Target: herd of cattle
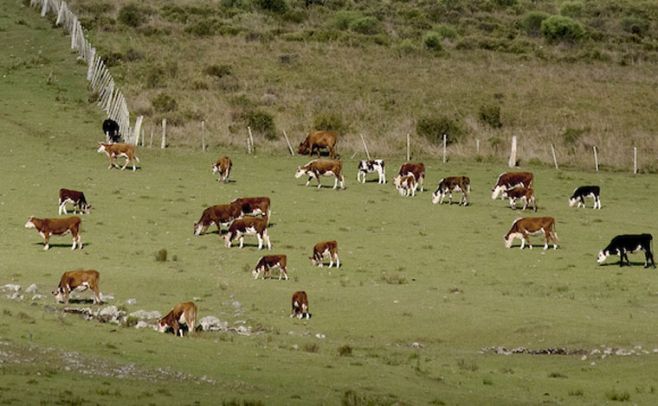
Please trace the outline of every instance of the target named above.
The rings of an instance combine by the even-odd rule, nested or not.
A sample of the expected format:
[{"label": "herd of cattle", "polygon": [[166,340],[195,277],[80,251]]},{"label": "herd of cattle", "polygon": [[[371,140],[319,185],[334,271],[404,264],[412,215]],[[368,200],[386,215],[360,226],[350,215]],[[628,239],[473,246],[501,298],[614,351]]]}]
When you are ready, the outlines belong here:
[{"label": "herd of cattle", "polygon": [[[222,227],[227,228],[223,235],[226,247],[231,247],[234,240],[239,240],[239,248],[243,248],[245,235],[256,235],[259,251],[265,245],[272,250],[268,229],[271,216],[271,202],[269,197],[242,197],[225,204],[214,205],[205,209],[193,229],[194,236],[201,236],[211,226],[216,224],[218,235],[222,236]],[[336,134],[328,131],[317,131],[310,134],[299,146],[299,153],[313,154],[315,150],[319,157],[298,168],[294,177],[308,176],[307,187],[314,178],[321,189],[320,176],[334,176],[333,189],[345,187],[341,161],[336,159]],[[529,172],[508,172],[500,175],[492,188],[492,199],[507,198],[511,208],[516,209],[517,201],[522,201],[524,210],[530,206],[536,213],[537,205],[533,187],[533,174]],[[532,248],[528,238],[532,235],[543,235],[545,251],[551,242],[555,250],[559,242],[553,217],[523,217],[516,219],[504,237],[505,247],[510,248],[516,238],[521,240],[521,250],[527,245]],[[619,255],[619,266],[630,265],[627,252],[645,251],[645,267],[656,267],[651,249],[652,234],[632,235],[618,235],[598,254],[597,261],[602,264],[608,256]],[[48,250],[50,236],[71,233],[73,239],[72,250],[83,248],[80,233],[81,217],[37,218],[31,215],[24,227],[36,229],[44,240],[44,250]],[[71,291],[90,289],[93,293],[93,303],[100,303],[99,272],[79,269],[62,274],[58,287],[52,292],[58,302],[67,303]],[[108,168],[119,167],[115,160],[122,157],[126,159],[122,171],[131,162],[135,171],[135,146],[119,142],[118,126],[114,127],[106,120],[102,126],[108,142],[99,144],[98,152],[107,154],[110,164]],[[171,330],[177,335],[183,335],[183,324],[189,332],[195,330],[198,308],[191,302],[175,304],[173,309],[159,321],[159,331]],[[407,162],[402,165],[394,179],[394,185],[401,196],[415,196],[417,190],[424,192],[425,164]],[[452,193],[461,193],[459,205],[468,206],[471,188],[469,176],[451,176],[440,180],[432,196],[432,204],[442,204],[446,198],[452,204]],[[253,278],[271,278],[272,270],[278,268],[279,280],[288,278],[286,254],[260,256],[252,272]],[[89,214],[92,208],[83,192],[62,188],[59,192],[58,215],[68,214],[67,205],[72,205],[73,213]],[[337,240],[320,241],[312,248],[311,264],[322,267],[325,257],[329,257],[329,267],[340,267]],[[368,174],[376,172],[378,184],[386,184],[385,162],[381,159],[360,161],[357,168],[357,181],[364,184]],[[593,209],[601,209],[600,186],[581,186],[576,189],[569,199],[569,206],[586,207],[585,198],[593,198]],[[310,318],[308,297],[305,291],[297,291],[293,293],[291,317]],[[219,182],[228,182],[233,163],[229,157],[223,155],[212,166],[212,172],[217,174]],[[330,159],[320,159],[322,148],[328,149]]]}]

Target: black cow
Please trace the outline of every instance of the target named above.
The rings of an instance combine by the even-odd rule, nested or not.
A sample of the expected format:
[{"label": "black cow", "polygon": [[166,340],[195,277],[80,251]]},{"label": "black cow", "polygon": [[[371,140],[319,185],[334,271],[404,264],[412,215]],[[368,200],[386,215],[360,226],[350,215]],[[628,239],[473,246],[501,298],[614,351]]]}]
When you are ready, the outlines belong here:
[{"label": "black cow", "polygon": [[104,120],[102,124],[102,128],[103,132],[106,136],[107,143],[117,143],[121,141],[120,129],[119,124],[115,121],[109,118]]},{"label": "black cow", "polygon": [[655,269],[656,267],[651,249],[652,238],[652,234],[641,234],[637,235],[619,235],[613,238],[606,248],[605,248],[599,252],[597,262],[601,264],[605,261],[608,256],[613,255],[619,255],[620,259],[619,263],[620,267],[624,265],[624,258],[629,267],[631,264],[627,256],[628,252],[635,252],[641,250],[645,252],[645,263],[644,267],[648,268],[651,264]]},{"label": "black cow", "polygon": [[594,201],[594,209],[601,209],[600,194],[600,186],[581,186],[574,190],[572,195],[569,200],[569,206],[572,207],[576,205],[579,207],[586,207],[585,202],[585,197],[592,197]]}]

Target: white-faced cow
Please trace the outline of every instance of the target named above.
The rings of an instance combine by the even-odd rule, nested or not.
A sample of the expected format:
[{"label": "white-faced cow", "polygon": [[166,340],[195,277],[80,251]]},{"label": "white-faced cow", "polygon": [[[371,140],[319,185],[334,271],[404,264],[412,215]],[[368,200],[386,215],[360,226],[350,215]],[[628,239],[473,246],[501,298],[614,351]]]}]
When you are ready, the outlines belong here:
[{"label": "white-faced cow", "polygon": [[172,328],[174,335],[183,337],[183,330],[181,327],[182,323],[186,325],[189,334],[195,331],[196,320],[197,318],[197,306],[192,302],[184,302],[175,305],[173,309],[169,313],[159,320],[158,329],[161,332],[166,332],[168,328]]},{"label": "white-faced cow", "polygon": [[131,144],[119,143],[113,144],[103,143],[99,143],[98,153],[105,153],[109,160],[110,164],[107,169],[114,167],[120,168],[118,164],[116,164],[116,159],[120,157],[126,157],[126,162],[120,169],[124,171],[128,164],[132,162],[132,170],[135,171],[136,169],[135,161],[140,162],[139,158],[135,154],[135,146]]},{"label": "white-faced cow", "polygon": [[344,178],[341,173],[342,169],[342,164],[340,160],[319,159],[308,162],[305,166],[300,167],[298,165],[295,178],[299,178],[305,175],[309,177],[305,185],[308,186],[314,177],[318,183],[318,188],[322,187],[320,180],[320,176],[334,176],[335,178],[333,189],[336,189],[339,183],[342,190],[344,188]]},{"label": "white-faced cow", "polygon": [[85,196],[83,192],[62,188],[59,191],[59,205],[58,214],[68,214],[66,206],[69,203],[73,205],[73,212],[74,214],[78,212],[83,213],[89,213],[92,207],[87,201]]},{"label": "white-faced cow", "polygon": [[218,181],[226,183],[228,180],[232,167],[232,162],[230,158],[226,156],[221,156],[212,166],[212,172],[218,175]]},{"label": "white-faced cow", "polygon": [[287,267],[287,255],[267,255],[260,258],[253,271],[252,272],[254,279],[258,279],[258,277],[262,275],[263,279],[271,277],[271,270],[274,268],[279,268],[279,280],[283,279],[288,280]]},{"label": "white-faced cow", "polygon": [[604,262],[609,255],[619,255],[620,259],[619,264],[620,267],[624,265],[624,259],[627,265],[631,265],[627,255],[628,252],[644,251],[645,255],[645,263],[644,267],[647,268],[650,266],[656,267],[651,247],[652,243],[652,234],[640,234],[638,235],[619,235],[614,237],[608,245],[602,250],[598,254],[597,262],[600,264]]},{"label": "white-faced cow", "polygon": [[410,196],[414,197],[416,191],[418,187],[418,183],[414,175],[410,173],[410,174],[403,176],[398,175],[394,179],[394,184],[400,195],[406,197]]},{"label": "white-faced cow", "polygon": [[226,226],[234,220],[242,215],[239,206],[232,204],[226,204],[222,205],[217,205],[205,208],[198,222],[194,223],[194,235],[198,236],[205,232],[211,224],[216,224],[218,229],[218,234],[221,234],[221,227],[222,225]]},{"label": "white-faced cow", "polygon": [[230,202],[229,204],[233,205],[239,208],[241,213],[240,216],[249,215],[261,215],[265,217],[269,220],[271,214],[270,203],[270,197],[243,197],[241,198],[237,198]]},{"label": "white-faced cow", "polygon": [[333,159],[336,157],[335,148],[337,137],[337,133],[332,131],[314,131],[308,135],[305,139],[299,146],[298,153],[304,155],[306,154],[313,155],[313,151],[317,149],[318,157],[320,157],[321,148],[327,148],[329,152],[329,157]]},{"label": "white-faced cow", "polygon": [[492,199],[495,200],[500,194],[503,199],[502,193],[507,190],[514,187],[519,186],[523,186],[527,187],[532,185],[533,179],[533,174],[529,172],[507,172],[499,175],[495,184],[492,189]]},{"label": "white-faced cow", "polygon": [[340,268],[340,260],[338,254],[337,242],[334,240],[330,241],[326,241],[318,242],[313,248],[313,253],[311,257],[310,257],[312,265],[322,267],[323,265],[323,260],[324,256],[328,256],[330,261],[329,268],[331,268],[336,262],[336,268]]},{"label": "white-faced cow", "polygon": [[519,200],[523,202],[523,211],[530,205],[532,205],[534,211],[537,212],[536,196],[535,198],[534,190],[532,186],[527,187],[523,186],[518,186],[508,189],[503,192],[503,196],[509,198],[509,204],[512,209],[516,209],[516,201]]},{"label": "white-faced cow", "polygon": [[523,249],[526,243],[527,243],[532,250],[532,246],[529,242],[528,237],[531,235],[543,234],[545,241],[544,250],[548,249],[549,242],[553,242],[554,249],[557,249],[558,237],[555,230],[555,219],[552,217],[527,217],[525,218],[517,218],[513,223],[511,228],[504,237],[506,247],[510,249],[515,238],[521,239],[522,243],[520,248]]},{"label": "white-faced cow", "polygon": [[582,186],[575,189],[572,195],[569,200],[569,206],[572,207],[576,205],[580,208],[581,207],[586,207],[585,200],[586,197],[592,197],[594,202],[593,209],[601,209],[600,192],[600,186]]},{"label": "white-faced cow", "polygon": [[292,309],[290,317],[296,317],[300,319],[304,318],[309,319],[311,318],[311,314],[309,312],[309,304],[307,295],[305,291],[295,291],[292,296]]},{"label": "white-faced cow", "polygon": [[120,127],[118,123],[112,119],[108,118],[109,119],[104,120],[102,124],[102,128],[104,135],[105,133],[107,143],[115,143],[119,142],[121,138],[120,131]]},{"label": "white-faced cow", "polygon": [[466,206],[468,205],[468,198],[470,191],[470,178],[466,176],[455,176],[441,179],[432,197],[432,204],[442,204],[447,194],[449,204],[452,204],[452,192],[461,192],[462,194],[459,204]]},{"label": "white-faced cow", "polygon": [[79,269],[77,270],[69,271],[62,273],[58,287],[51,292],[55,297],[56,301],[60,303],[68,303],[71,292],[75,290],[82,291],[90,288],[93,293],[93,304],[99,304],[102,302],[99,288],[99,273],[95,270],[85,270]]},{"label": "white-faced cow", "polygon": [[366,181],[366,175],[370,173],[378,173],[378,184],[386,184],[385,169],[385,165],[384,160],[380,159],[375,160],[361,160],[358,165],[357,180],[358,182],[365,183]]},{"label": "white-faced cow", "polygon": [[417,182],[421,192],[425,191],[424,190],[425,166],[423,163],[405,163],[401,165],[398,175],[401,178],[410,174],[413,174],[416,181]]},{"label": "white-faced cow", "polygon": [[229,227],[227,234],[224,236],[226,244],[226,246],[230,248],[234,239],[238,238],[240,243],[239,248],[243,248],[244,240],[244,235],[256,235],[258,242],[258,250],[262,249],[264,241],[267,245],[268,250],[271,250],[271,242],[267,230],[268,218],[261,218],[250,216],[245,216],[245,217],[234,220]]},{"label": "white-faced cow", "polygon": [[44,239],[44,250],[49,250],[49,240],[51,235],[64,235],[69,232],[72,234],[73,243],[72,246],[72,250],[76,249],[76,245],[79,249],[83,248],[79,232],[80,230],[81,218],[76,216],[61,218],[46,218],[42,219],[31,216],[25,224],[25,228],[34,228]]}]

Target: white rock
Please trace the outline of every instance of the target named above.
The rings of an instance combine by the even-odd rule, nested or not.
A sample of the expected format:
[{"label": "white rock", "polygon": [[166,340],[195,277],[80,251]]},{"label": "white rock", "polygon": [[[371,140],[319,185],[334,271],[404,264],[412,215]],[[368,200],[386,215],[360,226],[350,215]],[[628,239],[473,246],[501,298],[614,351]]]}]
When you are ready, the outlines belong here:
[{"label": "white rock", "polygon": [[425,347],[421,344],[417,342],[413,342],[410,346],[413,348],[419,349],[417,348],[422,348]]},{"label": "white rock", "polygon": [[111,320],[118,318],[121,314],[121,313],[116,306],[107,306],[98,311],[98,317],[103,318],[108,318]]},{"label": "white rock", "polygon": [[200,320],[199,324],[201,325],[203,331],[226,331],[228,326],[227,322],[223,322],[214,316],[206,316]]},{"label": "white rock", "polygon": [[114,300],[114,296],[108,294],[108,295],[101,293],[100,295],[101,301],[105,302]]},{"label": "white rock", "polygon": [[27,289],[26,287],[25,292],[28,293],[36,293],[38,289],[37,285],[36,284],[31,284]]},{"label": "white rock", "polygon": [[34,301],[40,300],[43,299],[44,296],[39,294],[36,294],[32,296],[31,300]]},{"label": "white rock", "polygon": [[135,327],[136,329],[151,328],[155,329],[155,326],[146,322],[142,320],[138,321],[138,322]]},{"label": "white rock", "polygon": [[2,288],[3,292],[4,291],[18,292],[21,288],[21,286],[16,284],[5,284]]},{"label": "white rock", "polygon": [[129,305],[133,305],[137,303],[137,300],[134,298],[130,298],[126,300],[126,304]]},{"label": "white rock", "polygon": [[139,320],[150,320],[159,319],[162,317],[160,312],[158,311],[151,311],[139,310],[129,314],[129,316],[135,318]]},{"label": "white rock", "polygon": [[318,333],[314,336],[319,339],[324,339],[326,338],[325,334],[319,333]]},{"label": "white rock", "polygon": [[233,301],[232,304],[233,308],[237,309],[236,310],[241,308],[241,303],[238,301]]},{"label": "white rock", "polygon": [[236,332],[241,335],[250,335],[251,331],[250,328],[242,325],[236,328]]}]

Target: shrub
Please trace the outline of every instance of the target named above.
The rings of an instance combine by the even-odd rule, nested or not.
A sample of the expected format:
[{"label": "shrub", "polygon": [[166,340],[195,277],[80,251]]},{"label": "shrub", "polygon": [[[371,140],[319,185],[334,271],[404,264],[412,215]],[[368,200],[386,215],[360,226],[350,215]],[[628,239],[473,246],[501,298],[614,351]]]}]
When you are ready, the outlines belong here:
[{"label": "shrub", "polygon": [[585,35],[585,30],[581,24],[571,18],[563,16],[550,16],[541,23],[541,31],[544,38],[551,42],[576,42],[582,39]]},{"label": "shrub", "polygon": [[165,112],[169,112],[173,111],[177,109],[177,104],[176,100],[172,97],[165,93],[161,93],[151,100],[151,103],[155,111],[160,113]]},{"label": "shrub", "polygon": [[493,4],[494,2],[498,7],[503,8],[512,7],[517,5],[517,0],[493,0]]},{"label": "shrub", "polygon": [[347,128],[346,124],[342,120],[341,116],[335,113],[321,113],[323,114],[316,115],[313,121],[313,128],[317,130],[335,131],[338,133],[342,133],[346,132]]},{"label": "shrub", "polygon": [[458,142],[464,134],[464,132],[461,126],[457,121],[445,116],[439,116],[433,117],[426,116],[417,120],[416,130],[417,134],[426,138],[431,142],[435,144],[442,144],[443,140],[443,134],[447,134],[447,141],[449,144]]},{"label": "shrub", "polygon": [[215,20],[205,18],[191,23],[185,26],[184,31],[193,35],[200,37],[211,36],[216,34],[217,30],[217,25]]},{"label": "shrub", "polygon": [[440,34],[436,32],[431,31],[424,34],[422,41],[424,48],[435,51],[442,51],[441,39],[442,39]]},{"label": "shrub", "polygon": [[155,255],[155,260],[158,262],[166,262],[167,260],[167,250],[165,249],[160,249]]},{"label": "shrub", "polygon": [[143,24],[146,19],[146,11],[134,3],[130,3],[120,9],[118,16],[118,21],[125,25],[136,28]]},{"label": "shrub", "polygon": [[610,400],[615,401],[625,402],[630,400],[630,393],[627,391],[619,392],[615,389],[611,389],[605,393],[606,397]]},{"label": "shrub", "polygon": [[417,48],[413,41],[409,39],[404,39],[394,47],[400,57],[413,54],[417,51]]},{"label": "shrub", "polygon": [[216,77],[221,78],[232,74],[232,67],[229,65],[222,64],[224,65],[211,65],[205,68],[204,71],[207,75]]},{"label": "shrub", "polygon": [[358,19],[363,18],[361,14],[357,12],[348,10],[340,10],[334,14],[333,25],[334,27],[341,30],[345,30],[349,29],[353,22]]},{"label": "shrub", "polygon": [[163,68],[159,66],[152,66],[146,74],[145,82],[146,88],[154,88],[163,87],[165,83],[165,72]]},{"label": "shrub", "polygon": [[582,136],[588,130],[585,129],[566,128],[562,135],[562,139],[564,144],[569,147],[575,147],[579,142]]},{"label": "shrub", "polygon": [[255,0],[254,2],[260,9],[276,13],[285,13],[288,9],[287,3],[283,0]]},{"label": "shrub", "polygon": [[363,34],[370,35],[378,33],[380,29],[379,25],[379,21],[374,17],[362,17],[352,21],[350,24],[350,30]]},{"label": "shrub", "polygon": [[493,128],[501,128],[502,124],[500,116],[500,106],[492,104],[486,105],[481,105],[479,109],[478,116],[480,121],[487,124]]},{"label": "shrub", "polygon": [[338,347],[338,352],[339,356],[351,356],[353,350],[351,346],[347,344]]},{"label": "shrub", "polygon": [[266,112],[259,110],[249,110],[243,114],[243,118],[247,125],[254,131],[262,135],[271,140],[277,139],[276,129],[273,116]]},{"label": "shrub", "polygon": [[539,11],[533,11],[528,13],[523,17],[519,23],[520,28],[524,31],[531,36],[539,36],[541,33],[541,26],[544,20],[545,20],[550,16],[547,13]]},{"label": "shrub", "polygon": [[457,37],[457,32],[453,26],[444,24],[442,24],[435,27],[434,27],[433,31],[437,33],[444,39],[453,39]]},{"label": "shrub", "polygon": [[562,4],[560,8],[560,15],[575,18],[580,17],[583,11],[583,6],[582,2],[578,1],[567,1]]},{"label": "shrub", "polygon": [[314,353],[318,353],[320,349],[320,347],[318,343],[313,342],[311,343],[305,343],[302,348],[305,352]]},{"label": "shrub", "polygon": [[624,31],[628,33],[637,35],[642,36],[646,34],[649,29],[650,25],[649,21],[644,18],[632,16],[627,16],[629,17],[624,17],[621,21],[621,26]]}]

